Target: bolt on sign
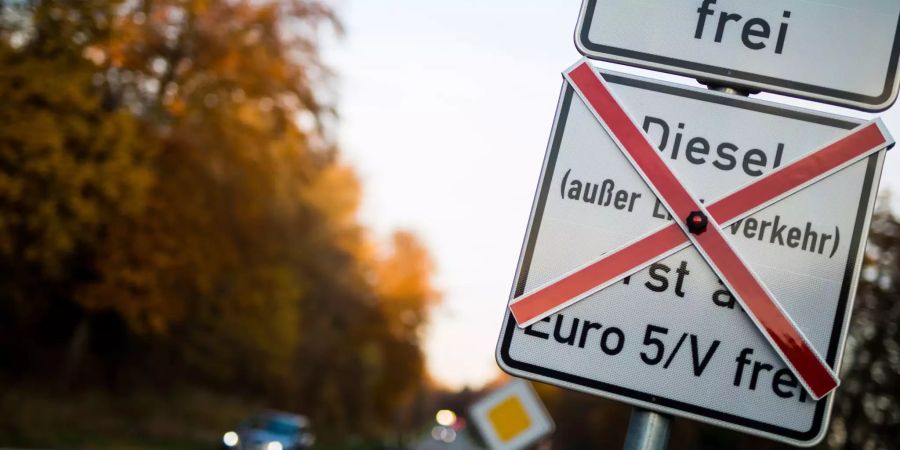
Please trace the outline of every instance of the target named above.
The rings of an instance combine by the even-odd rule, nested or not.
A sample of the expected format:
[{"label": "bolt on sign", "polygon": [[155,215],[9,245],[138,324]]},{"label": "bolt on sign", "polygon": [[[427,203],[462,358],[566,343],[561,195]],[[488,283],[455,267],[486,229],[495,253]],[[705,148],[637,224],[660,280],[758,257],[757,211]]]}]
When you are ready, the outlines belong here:
[{"label": "bolt on sign", "polygon": [[887,110],[896,100],[898,89],[898,57],[900,53],[900,1],[889,0],[584,0],[576,32],[575,41],[579,51],[587,57],[668,72],[730,86],[762,90],[871,111]]},{"label": "bolt on sign", "polygon": [[555,426],[541,401],[528,382],[521,380],[514,380],[477,401],[470,409],[470,416],[491,450],[516,450],[530,447],[546,436],[553,432]]},{"label": "bolt on sign", "polygon": [[507,373],[799,445],[812,445],[824,438],[830,413],[857,280],[884,156],[893,141],[880,121],[867,121],[594,69],[584,59],[567,71],[497,352],[498,363]]}]

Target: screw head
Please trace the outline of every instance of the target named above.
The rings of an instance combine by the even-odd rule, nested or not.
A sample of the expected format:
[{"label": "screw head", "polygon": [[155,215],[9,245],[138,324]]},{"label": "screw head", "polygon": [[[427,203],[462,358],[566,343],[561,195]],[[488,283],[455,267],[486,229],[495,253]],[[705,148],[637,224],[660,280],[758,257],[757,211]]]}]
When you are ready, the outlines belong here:
[{"label": "screw head", "polygon": [[706,216],[702,212],[698,211],[692,211],[686,219],[686,223],[688,230],[693,234],[698,235],[706,231],[708,224],[708,220]]}]

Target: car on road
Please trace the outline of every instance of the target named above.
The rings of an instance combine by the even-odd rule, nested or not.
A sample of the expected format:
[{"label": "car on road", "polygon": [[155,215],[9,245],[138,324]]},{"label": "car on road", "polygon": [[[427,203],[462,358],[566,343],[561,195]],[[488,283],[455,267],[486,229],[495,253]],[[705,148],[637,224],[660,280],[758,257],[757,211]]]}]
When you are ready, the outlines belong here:
[{"label": "car on road", "polygon": [[243,421],[233,430],[227,431],[222,438],[223,450],[308,450],[313,445],[315,438],[311,430],[309,421],[305,416],[277,411],[266,411],[252,416]]}]

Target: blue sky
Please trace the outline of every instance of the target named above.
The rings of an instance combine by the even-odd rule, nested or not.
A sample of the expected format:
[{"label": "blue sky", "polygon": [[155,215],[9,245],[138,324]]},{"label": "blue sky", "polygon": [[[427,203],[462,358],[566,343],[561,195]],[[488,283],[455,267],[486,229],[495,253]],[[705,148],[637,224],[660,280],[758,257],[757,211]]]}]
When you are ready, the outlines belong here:
[{"label": "blue sky", "polygon": [[[366,189],[361,219],[383,237],[397,227],[415,230],[430,248],[438,266],[437,282],[444,295],[443,305],[436,311],[425,341],[429,370],[439,381],[454,387],[480,385],[498,374],[493,354],[530,209],[562,81],[560,72],[580,58],[572,40],[581,0],[550,1],[544,0],[338,0],[335,4],[348,32],[341,41],[328,43],[325,56],[338,73],[340,124],[339,138],[347,160],[357,169]],[[900,157],[889,154],[881,188],[900,189]],[[872,115],[763,94],[766,99],[861,117]],[[605,63],[604,67],[696,85],[695,81]],[[900,106],[883,114],[894,135],[900,135]]]}]

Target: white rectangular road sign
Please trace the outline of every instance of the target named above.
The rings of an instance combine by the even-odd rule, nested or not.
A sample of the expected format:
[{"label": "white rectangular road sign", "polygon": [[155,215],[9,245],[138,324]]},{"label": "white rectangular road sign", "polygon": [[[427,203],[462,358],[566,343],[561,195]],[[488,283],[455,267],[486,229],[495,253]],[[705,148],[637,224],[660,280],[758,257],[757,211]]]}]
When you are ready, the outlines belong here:
[{"label": "white rectangular road sign", "polygon": [[742,86],[872,111],[887,109],[896,99],[898,87],[898,58],[900,54],[900,1],[889,0],[584,0],[575,36],[576,46],[587,57],[664,71],[733,86]]},{"label": "white rectangular road sign", "polygon": [[[512,374],[801,445],[813,444],[825,435],[833,394],[815,402],[709,268],[695,248],[689,246],[525,329],[518,328],[508,311],[497,349],[498,364]],[[726,239],[758,276],[832,370],[838,368],[884,153],[880,151],[723,229]],[[666,224],[668,214],[608,134],[567,82],[564,86],[511,296],[516,298]],[[862,121],[608,72],[602,72],[614,95],[649,136],[671,168],[695,196],[712,202],[773,170],[791,164],[860,125]]]}]

